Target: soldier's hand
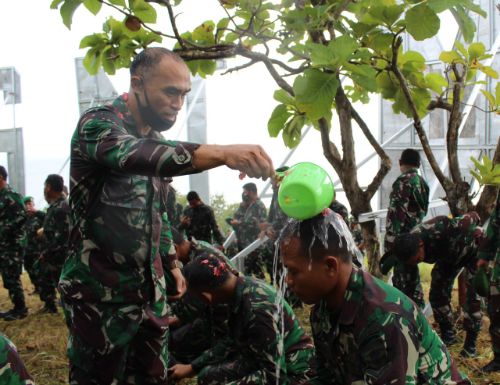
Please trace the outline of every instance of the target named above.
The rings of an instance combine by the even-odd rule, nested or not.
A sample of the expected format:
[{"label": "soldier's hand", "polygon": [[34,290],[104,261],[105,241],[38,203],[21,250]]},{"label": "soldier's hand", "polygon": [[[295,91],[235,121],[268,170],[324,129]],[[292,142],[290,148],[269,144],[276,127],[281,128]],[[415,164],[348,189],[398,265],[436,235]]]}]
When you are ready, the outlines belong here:
[{"label": "soldier's hand", "polygon": [[251,177],[266,179],[274,175],[274,167],[271,159],[269,156],[260,145],[229,145],[224,147],[224,155],[225,163],[229,168],[237,170]]},{"label": "soldier's hand", "polygon": [[175,268],[170,270],[174,279],[176,283],[177,292],[178,294],[171,296],[167,297],[171,300],[175,300],[178,299],[182,297],[186,291],[186,282],[181,270],[179,268]]},{"label": "soldier's hand", "polygon": [[176,364],[174,365],[168,369],[168,374],[170,378],[177,380],[185,378],[192,377],[196,374],[195,373],[192,367],[192,365],[188,364]]}]

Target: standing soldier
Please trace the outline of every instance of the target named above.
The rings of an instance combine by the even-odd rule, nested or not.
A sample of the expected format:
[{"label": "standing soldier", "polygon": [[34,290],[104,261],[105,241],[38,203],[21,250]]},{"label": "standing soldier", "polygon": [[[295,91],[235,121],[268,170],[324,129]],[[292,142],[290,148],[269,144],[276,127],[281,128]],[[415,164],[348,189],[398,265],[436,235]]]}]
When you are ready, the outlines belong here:
[{"label": "standing soldier", "polygon": [[354,266],[352,262],[356,247],[349,231],[338,232],[339,220],[336,214],[329,210],[310,219],[301,221],[291,220],[282,232],[280,239],[280,251],[283,263],[287,270],[287,284],[303,301],[314,306],[311,312],[311,326],[315,344],[317,363],[317,378],[309,383],[312,385],[353,384],[391,384],[395,385],[448,384],[471,384],[465,377],[459,373],[448,351],[415,303],[397,289]]},{"label": "standing soldier", "polygon": [[494,359],[482,369],[486,372],[500,371],[500,190],[497,195],[496,206],[490,217],[489,225],[486,230],[486,234],[478,249],[478,259],[477,268],[487,268],[492,261],[493,265],[490,274],[490,281],[487,311],[490,319],[490,325],[489,330],[491,338],[494,355]]},{"label": "standing soldier", "polygon": [[0,314],[0,317],[9,321],[27,317],[27,311],[23,289],[20,277],[22,272],[22,267],[25,243],[26,242],[24,224],[27,217],[24,206],[22,197],[9,186],[7,182],[7,170],[2,166],[0,166],[0,270],[4,286],[8,290],[10,300],[14,303],[14,308],[6,312]]},{"label": "standing soldier", "polygon": [[63,178],[59,175],[55,174],[51,174],[46,178],[44,189],[44,195],[49,207],[43,225],[44,246],[40,262],[40,299],[45,302],[44,311],[50,313],[57,313],[56,300],[56,288],[61,272],[62,266],[68,254],[69,228],[69,220],[70,212],[69,205],[66,199],[66,195],[63,190],[64,184]]},{"label": "standing soldier", "polygon": [[80,119],[71,141],[70,198],[72,221],[69,255],[63,267],[59,285],[69,332],[68,350],[69,364],[69,381],[72,385],[132,383],[167,385],[168,339],[168,312],[166,287],[162,259],[167,263],[179,294],[185,291],[185,283],[175,253],[168,254],[166,227],[162,219],[167,216],[160,199],[164,196],[164,178],[194,173],[224,165],[254,177],[269,178],[273,169],[272,160],[259,145],[210,145],[167,140],[161,132],[172,127],[191,87],[189,69],[179,56],[164,47],[145,48],[131,63],[129,92],[118,97],[110,104],[88,110]]},{"label": "standing soldier", "polygon": [[27,239],[24,258],[24,266],[35,289],[34,292],[39,293],[40,287],[39,277],[40,273],[38,263],[42,249],[42,242],[37,232],[42,228],[45,216],[44,212],[36,209],[33,197],[27,196],[24,199],[24,203],[27,215],[27,220],[25,224],[26,237]]},{"label": "standing soldier", "polygon": [[[261,227],[266,221],[266,209],[264,204],[257,195],[257,186],[253,183],[248,183],[243,186],[242,201],[230,223],[235,230],[237,238],[239,251],[244,249],[259,237]],[[246,256],[244,265],[245,273],[249,275],[253,274],[259,278],[264,278],[264,266],[258,251],[255,251]]]},{"label": "standing soldier", "polygon": [[[479,226],[480,218],[476,212],[471,212],[451,219],[446,216],[438,216],[417,226],[409,233],[401,234],[396,237],[394,244],[393,251],[399,262],[414,266],[421,262],[434,264],[431,275],[431,283],[429,298],[433,310],[434,318],[439,325],[442,339],[447,346],[456,342],[452,316],[451,299],[453,284],[460,271],[464,269],[467,279],[467,298],[464,307],[464,328],[466,332],[466,337],[461,355],[466,356],[476,356],[476,341],[481,325],[482,314],[480,300],[475,291],[472,282],[476,269],[477,245],[482,235],[482,231]],[[414,288],[421,282],[418,275],[418,282],[411,282]]]},{"label": "standing soldier", "polygon": [[196,191],[190,191],[187,195],[187,199],[189,206],[184,210],[182,219],[180,229],[185,230],[188,237],[193,237],[197,240],[201,240],[221,247],[224,242],[224,238],[220,231],[212,208],[203,202]]},{"label": "standing soldier", "polygon": [[[393,247],[394,239],[398,234],[410,232],[415,226],[421,223],[427,212],[429,201],[429,188],[426,182],[418,173],[418,169],[420,166],[420,157],[418,151],[411,149],[407,149],[402,152],[399,162],[401,174],[392,185],[386,221],[386,230],[384,244],[385,252],[391,252]],[[423,291],[419,278],[419,271],[418,266],[413,266],[400,263],[396,263],[394,268],[393,285],[411,298],[423,309],[424,306]]]}]

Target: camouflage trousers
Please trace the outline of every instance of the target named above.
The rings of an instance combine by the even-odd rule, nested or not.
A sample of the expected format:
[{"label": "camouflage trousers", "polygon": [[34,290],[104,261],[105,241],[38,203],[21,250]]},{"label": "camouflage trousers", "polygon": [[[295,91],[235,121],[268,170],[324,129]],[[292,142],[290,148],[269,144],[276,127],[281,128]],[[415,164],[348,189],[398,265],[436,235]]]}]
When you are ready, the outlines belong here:
[{"label": "camouflage trousers", "polygon": [[105,385],[109,384],[134,385],[167,384],[168,346],[168,316],[155,314],[150,305],[100,303],[94,304],[73,301],[71,304],[63,303],[65,315],[69,331],[68,347],[67,351],[70,365],[69,383],[73,385]]},{"label": "camouflage trousers", "polygon": [[244,264],[244,274],[250,276],[255,276],[256,278],[265,279],[264,268],[264,264],[260,255],[259,250],[258,250],[251,253],[245,257]]},{"label": "camouflage trousers", "polygon": [[274,369],[271,369],[272,373],[271,379],[268,371],[267,376],[262,368],[255,366],[255,357],[246,357],[242,355],[233,356],[231,360],[213,365],[207,366],[198,373],[198,385],[262,385],[279,383],[281,385],[303,385],[311,383],[311,379],[315,377],[314,349],[302,349],[286,355],[285,360],[285,368],[280,370],[280,375],[279,382],[276,381]]},{"label": "camouflage trousers", "polygon": [[500,357],[500,260],[497,259],[491,272],[490,281],[490,286],[487,311],[490,319],[490,324],[489,331],[492,342],[492,349],[496,357]]},{"label": "camouflage trousers", "polygon": [[169,353],[175,362],[187,364],[191,362],[211,346],[211,333],[212,335],[210,324],[205,319],[198,318],[192,322],[170,331],[169,342]]},{"label": "camouflage trousers", "polygon": [[0,384],[11,385],[33,385],[35,384],[26,369],[14,345],[7,337],[0,333]]},{"label": "camouflage trousers", "polygon": [[420,280],[420,275],[418,265],[414,266],[399,262],[394,266],[392,281],[394,286],[410,298],[422,309],[423,309],[425,305],[423,289]]},{"label": "camouflage trousers", "polygon": [[14,305],[15,308],[25,308],[25,300],[24,293],[20,277],[22,272],[22,261],[18,260],[17,256],[3,255],[0,264],[0,269],[4,287],[8,291],[10,299]]},{"label": "camouflage trousers", "polygon": [[30,280],[35,287],[35,288],[39,288],[40,273],[38,261],[40,254],[38,253],[28,253],[30,254],[25,254],[24,259],[24,267],[27,272],[29,276]]},{"label": "camouflage trousers", "polygon": [[[431,274],[431,285],[429,294],[429,298],[436,322],[440,325],[441,330],[453,330],[453,322],[451,302],[451,295],[454,282],[460,271],[460,267],[452,266],[445,264],[436,263],[433,268]],[[464,268],[464,272],[466,279],[466,286],[467,292],[465,304],[463,308],[464,314],[463,326],[465,331],[479,332],[481,327],[482,315],[480,298],[476,293],[472,280],[476,271],[475,260],[471,260]]]},{"label": "camouflage trousers", "polygon": [[56,289],[61,273],[62,263],[58,263],[54,264],[49,262],[45,260],[41,260],[39,264],[39,277],[40,299],[48,305],[55,305],[56,297]]}]

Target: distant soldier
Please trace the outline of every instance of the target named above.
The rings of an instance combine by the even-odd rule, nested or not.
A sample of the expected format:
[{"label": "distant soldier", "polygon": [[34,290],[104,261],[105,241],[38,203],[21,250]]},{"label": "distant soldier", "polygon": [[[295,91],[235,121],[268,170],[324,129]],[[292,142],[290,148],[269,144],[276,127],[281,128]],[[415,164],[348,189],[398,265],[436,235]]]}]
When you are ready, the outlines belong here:
[{"label": "distant soldier", "polygon": [[497,195],[496,206],[491,214],[489,224],[486,230],[485,237],[480,244],[478,250],[478,259],[477,266],[485,268],[492,262],[493,264],[490,274],[490,283],[488,301],[488,313],[490,320],[490,325],[489,329],[494,355],[494,359],[482,369],[486,372],[500,371],[500,191]]},{"label": "distant soldier", "polygon": [[24,203],[27,215],[27,219],[25,223],[26,239],[26,243],[24,259],[24,266],[36,291],[34,292],[39,292],[40,286],[39,280],[40,272],[38,266],[38,262],[42,249],[42,241],[37,232],[42,228],[45,216],[44,212],[36,209],[34,199],[30,196],[26,196],[24,199]]},{"label": "distant soldier", "polygon": [[347,207],[337,200],[335,198],[331,203],[329,207],[331,210],[339,214],[343,219],[348,226],[350,225],[349,220],[349,213]]},{"label": "distant soldier", "polygon": [[[465,356],[476,356],[476,337],[480,331],[482,315],[480,300],[475,291],[472,283],[472,279],[476,271],[477,244],[481,238],[483,232],[479,226],[480,219],[477,213],[472,212],[451,219],[446,216],[438,216],[415,227],[410,233],[400,234],[395,239],[393,251],[400,262],[413,266],[421,262],[434,264],[431,275],[431,283],[429,298],[433,310],[434,318],[439,325],[442,339],[447,346],[456,342],[451,305],[451,297],[453,284],[460,271],[464,269],[467,279],[467,298],[464,307],[464,328],[467,333],[461,354]],[[417,275],[417,282],[411,282],[414,288],[420,283],[420,279]]]},{"label": "distant soldier", "polygon": [[[401,174],[393,184],[389,199],[389,204],[386,221],[386,231],[384,243],[385,252],[391,252],[395,238],[398,234],[410,232],[415,226],[421,223],[427,212],[429,203],[429,188],[425,180],[417,173],[420,166],[420,156],[417,150],[407,149],[402,152],[399,162]],[[419,280],[419,271],[418,266],[407,265],[401,263],[397,263],[394,268],[393,285],[411,298],[422,308],[424,307],[423,290]]]},{"label": "distant soldier", "polygon": [[60,175],[52,174],[46,178],[44,189],[44,195],[49,207],[43,225],[43,240],[44,242],[42,256],[40,262],[40,297],[45,303],[44,312],[57,313],[56,302],[56,289],[64,262],[68,256],[70,209],[63,189],[64,185],[63,179]]},{"label": "distant soldier", "polygon": [[[238,243],[238,250],[240,251],[244,249],[259,237],[261,227],[266,221],[266,209],[264,204],[259,198],[257,192],[257,186],[253,183],[248,183],[243,186],[242,200],[230,223],[235,230]],[[254,251],[245,257],[245,274],[253,274],[260,278],[264,278],[264,266],[258,251]]]},{"label": "distant soldier", "polygon": [[188,237],[193,236],[196,240],[200,240],[221,246],[224,242],[224,238],[220,231],[212,208],[203,202],[196,191],[190,191],[187,195],[188,207],[184,209],[183,216],[181,219],[180,229],[184,229]]},{"label": "distant soldier", "polygon": [[181,218],[183,209],[181,204],[177,202],[176,190],[169,183],[167,190],[167,198],[166,205],[167,213],[170,224],[173,228],[178,229],[181,224]]},{"label": "distant soldier", "polygon": [[[285,301],[280,305],[274,288],[257,279],[236,276],[224,261],[209,253],[204,253],[185,266],[184,270],[189,292],[211,304],[230,304],[228,319],[229,335],[190,364],[185,365],[179,364],[172,367],[172,379],[178,379],[197,375],[199,385],[217,384],[236,385],[265,384],[283,384],[296,385],[309,384],[312,377],[313,344],[300,325],[291,308]],[[277,312],[282,305],[283,317]]]},{"label": "distant soldier", "polygon": [[5,385],[34,385],[35,383],[29,374],[20,356],[19,355],[15,346],[4,334],[0,333],[0,384]]},{"label": "distant soldier", "polygon": [[287,224],[280,238],[280,252],[284,265],[287,269],[287,284],[305,303],[314,304],[311,314],[311,325],[315,344],[317,363],[317,378],[309,383],[313,385],[348,384],[392,384],[396,385],[451,384],[471,384],[465,377],[459,373],[448,351],[417,306],[406,296],[397,289],[374,277],[353,265],[354,242],[349,231],[338,233],[338,216],[330,210],[305,221],[292,220]]},{"label": "distant soldier", "polygon": [[7,180],[8,175],[6,169],[0,165],[0,270],[4,286],[8,290],[10,300],[14,303],[14,308],[6,312],[0,314],[0,318],[10,321],[23,318],[27,316],[27,311],[23,289],[20,277],[22,272],[22,266],[25,246],[26,242],[24,224],[27,217],[23,202],[23,198],[8,185]]}]

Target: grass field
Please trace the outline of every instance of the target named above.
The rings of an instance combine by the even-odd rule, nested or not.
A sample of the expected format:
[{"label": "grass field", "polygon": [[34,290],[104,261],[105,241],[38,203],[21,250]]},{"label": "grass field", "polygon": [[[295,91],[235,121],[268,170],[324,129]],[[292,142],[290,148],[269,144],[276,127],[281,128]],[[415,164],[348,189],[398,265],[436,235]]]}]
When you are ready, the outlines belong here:
[{"label": "grass field", "polygon": [[[24,274],[23,279],[29,313],[28,317],[22,320],[10,322],[0,321],[0,330],[10,338],[17,346],[21,356],[25,362],[26,366],[38,385],[55,385],[67,383],[67,362],[65,354],[67,336],[67,332],[62,313],[54,315],[39,313],[43,306],[37,295],[30,295],[32,288],[28,278]],[[478,343],[479,358],[473,359],[464,359],[458,356],[463,341],[464,333],[460,331],[460,343],[451,347],[451,354],[456,359],[461,370],[468,374],[475,384],[500,384],[500,372],[487,376],[479,370],[492,358],[489,336],[487,332],[489,321],[486,316]],[[1,287],[0,292],[0,312],[11,307],[6,290]],[[310,331],[308,319],[308,308],[296,312],[306,330]],[[425,287],[429,274],[429,268],[422,268],[422,275]],[[185,381],[185,385],[195,383],[195,381]]]}]

